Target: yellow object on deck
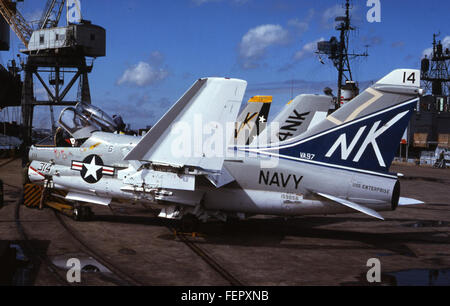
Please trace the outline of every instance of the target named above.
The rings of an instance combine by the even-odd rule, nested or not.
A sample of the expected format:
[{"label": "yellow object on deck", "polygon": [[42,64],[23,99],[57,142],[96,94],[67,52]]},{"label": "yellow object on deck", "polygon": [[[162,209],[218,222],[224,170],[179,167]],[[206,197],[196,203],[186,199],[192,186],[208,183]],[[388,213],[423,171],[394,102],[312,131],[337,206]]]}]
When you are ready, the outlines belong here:
[{"label": "yellow object on deck", "polygon": [[[45,197],[43,200],[43,205],[54,209],[71,216],[73,213],[73,206],[65,201],[66,192],[58,190],[51,189],[47,189]],[[42,195],[43,197],[44,187],[42,186],[31,184],[26,184],[24,187],[24,205],[30,208],[36,208],[40,206]]]},{"label": "yellow object on deck", "polygon": [[40,203],[41,195],[42,195],[43,187],[32,184],[26,184],[24,187],[24,205],[31,208],[38,207]]}]

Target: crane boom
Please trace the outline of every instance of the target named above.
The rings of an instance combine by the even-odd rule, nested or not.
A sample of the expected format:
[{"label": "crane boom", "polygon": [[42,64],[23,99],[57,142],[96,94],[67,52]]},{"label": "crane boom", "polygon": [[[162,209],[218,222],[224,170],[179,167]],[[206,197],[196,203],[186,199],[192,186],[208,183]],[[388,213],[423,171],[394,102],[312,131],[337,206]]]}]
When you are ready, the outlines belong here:
[{"label": "crane boom", "polygon": [[38,28],[41,29],[56,27],[57,27],[62,13],[63,7],[64,9],[65,0],[48,0],[43,14],[40,20]]},{"label": "crane boom", "polygon": [[1,14],[13,30],[18,37],[26,47],[28,47],[28,43],[31,37],[33,30],[31,26],[27,22],[23,16],[17,11],[15,7],[15,3],[10,0],[0,0],[0,12]]}]

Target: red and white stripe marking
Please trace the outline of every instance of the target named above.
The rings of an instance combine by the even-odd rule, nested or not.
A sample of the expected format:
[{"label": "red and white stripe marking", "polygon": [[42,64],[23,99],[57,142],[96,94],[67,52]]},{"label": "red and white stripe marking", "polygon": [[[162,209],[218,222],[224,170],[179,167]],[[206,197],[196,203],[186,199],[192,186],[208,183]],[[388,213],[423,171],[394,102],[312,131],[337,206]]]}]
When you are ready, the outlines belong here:
[{"label": "red and white stripe marking", "polygon": [[31,182],[41,182],[45,181],[45,175],[41,173],[41,172],[37,170],[34,167],[30,166],[29,167],[28,172],[28,176]]},{"label": "red and white stripe marking", "polygon": [[102,173],[104,175],[108,175],[113,176],[114,174],[114,169],[113,167],[109,167],[103,166]]},{"label": "red and white stripe marking", "polygon": [[81,171],[83,167],[83,163],[81,162],[72,161],[72,169],[75,170]]}]

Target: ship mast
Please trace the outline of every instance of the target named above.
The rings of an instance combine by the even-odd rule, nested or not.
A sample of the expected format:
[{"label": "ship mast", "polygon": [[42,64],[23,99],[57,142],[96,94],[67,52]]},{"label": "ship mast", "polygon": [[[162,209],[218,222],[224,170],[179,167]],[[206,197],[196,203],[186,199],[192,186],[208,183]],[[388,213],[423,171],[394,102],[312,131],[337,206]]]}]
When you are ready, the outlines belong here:
[{"label": "ship mast", "polygon": [[[360,54],[349,53],[349,32],[355,29],[351,24],[350,12],[351,6],[349,0],[346,0],[345,7],[345,16],[339,16],[334,19],[340,23],[336,26],[336,30],[340,32],[340,37],[339,41],[334,36],[328,41],[323,41],[318,43],[318,49],[316,53],[320,55],[326,55],[331,60],[338,71],[338,98],[335,103],[335,108],[338,109],[343,102],[343,89],[347,83],[352,83],[353,80],[350,63],[350,57],[354,58],[355,57],[368,56],[367,52]],[[358,90],[356,86],[354,86],[354,95],[358,95]]]}]

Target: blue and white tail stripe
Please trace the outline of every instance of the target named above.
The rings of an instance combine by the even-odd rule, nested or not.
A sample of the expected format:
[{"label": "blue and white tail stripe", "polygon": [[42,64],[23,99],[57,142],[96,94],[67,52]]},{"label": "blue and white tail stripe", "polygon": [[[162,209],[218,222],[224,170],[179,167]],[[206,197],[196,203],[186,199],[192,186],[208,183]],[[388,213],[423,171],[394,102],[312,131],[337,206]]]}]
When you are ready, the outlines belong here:
[{"label": "blue and white tail stripe", "polygon": [[356,171],[374,174],[387,174],[403,134],[408,124],[418,98],[410,100],[327,130],[302,140],[282,145],[260,148],[238,147],[237,150],[250,152],[287,159]]}]

